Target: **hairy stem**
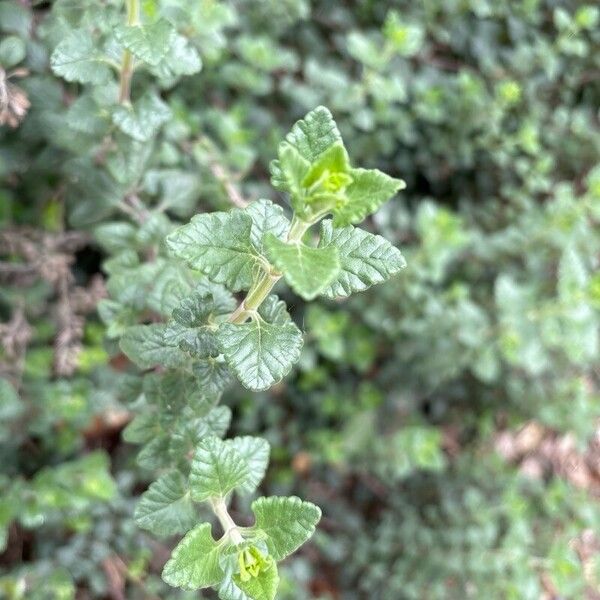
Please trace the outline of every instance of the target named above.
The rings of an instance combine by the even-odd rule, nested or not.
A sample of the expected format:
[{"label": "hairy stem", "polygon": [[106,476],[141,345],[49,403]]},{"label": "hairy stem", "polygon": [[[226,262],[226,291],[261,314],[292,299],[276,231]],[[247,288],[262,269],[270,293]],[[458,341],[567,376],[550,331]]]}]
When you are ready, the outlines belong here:
[{"label": "hairy stem", "polygon": [[229,536],[232,542],[237,545],[241,544],[244,540],[237,525],[233,520],[228,511],[224,498],[219,497],[211,499],[211,503],[212,509],[223,529],[225,535]]},{"label": "hairy stem", "polygon": [[[258,279],[248,293],[245,298],[231,315],[229,319],[230,323],[239,324],[244,323],[248,318],[250,313],[258,309],[271,292],[276,283],[278,282],[282,275],[276,272],[264,272]],[[291,242],[297,242],[301,240],[304,234],[310,227],[313,223],[303,221],[294,216],[288,235],[287,240]]]},{"label": "hairy stem", "polygon": [[[130,103],[131,87],[131,81],[133,73],[134,58],[131,52],[126,49],[123,54],[122,62],[120,71],[119,104]],[[139,0],[126,0],[127,10],[127,26],[136,26],[139,22],[139,16],[140,4]]]}]

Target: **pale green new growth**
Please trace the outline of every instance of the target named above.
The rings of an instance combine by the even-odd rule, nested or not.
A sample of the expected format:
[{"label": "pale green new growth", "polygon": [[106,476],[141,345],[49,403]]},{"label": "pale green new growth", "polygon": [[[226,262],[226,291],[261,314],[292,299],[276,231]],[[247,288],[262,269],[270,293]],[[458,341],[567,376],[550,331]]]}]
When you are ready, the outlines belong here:
[{"label": "pale green new growth", "polygon": [[[322,515],[319,507],[295,497],[261,497],[250,505],[256,521],[240,528],[226,507],[233,494],[253,494],[258,489],[268,467],[270,447],[264,439],[246,436],[223,440],[232,412],[216,405],[233,374],[248,390],[263,391],[282,381],[299,359],[304,337],[285,306],[272,291],[281,280],[306,301],[319,296],[344,297],[389,279],[406,265],[400,252],[383,238],[349,225],[366,218],[405,184],[376,170],[354,169],[330,111],[321,106],[297,123],[279,148],[279,159],[272,163],[273,185],[290,195],[291,215],[269,200],[262,199],[229,211],[201,214],[167,235],[166,243],[172,255],[190,267],[164,265],[159,273],[161,294],[154,302],[166,313],[166,322],[129,326],[119,342],[124,353],[141,368],[170,368],[147,376],[142,398],[147,408],[125,429],[125,439],[144,445],[137,458],[142,467],[168,469],[144,494],[134,516],[138,524],[159,536],[181,533],[194,526],[197,516],[194,502],[208,503],[220,526],[220,537],[214,536],[209,522],[196,525],[179,543],[163,570],[163,579],[170,585],[191,590],[214,586],[222,600],[274,600],[279,580],[277,563],[291,554],[311,537]],[[172,44],[172,33],[159,21],[153,25],[132,26],[119,31],[119,40],[140,60],[159,65],[166,51],[153,46],[159,37]],[[150,138],[166,114],[157,103],[145,120],[145,103],[161,102],[146,96],[130,107],[126,103],[113,111],[112,120],[127,134],[139,140]],[[312,227],[322,220],[318,240]],[[232,295],[244,291],[241,303]],[[105,310],[118,311],[118,306],[105,305]]]}]

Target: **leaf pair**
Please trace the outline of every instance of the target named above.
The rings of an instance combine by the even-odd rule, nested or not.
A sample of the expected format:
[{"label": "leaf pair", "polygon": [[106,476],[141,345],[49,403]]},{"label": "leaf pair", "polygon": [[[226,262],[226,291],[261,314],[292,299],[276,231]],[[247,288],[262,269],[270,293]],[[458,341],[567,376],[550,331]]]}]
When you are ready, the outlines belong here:
[{"label": "leaf pair", "polygon": [[[228,574],[237,571],[237,566],[231,564],[236,558],[230,545],[216,542],[212,536],[210,524],[202,523],[188,533],[174,550],[171,558],[165,566],[162,577],[170,585],[187,589],[197,589],[214,586],[220,583],[219,593],[222,598],[232,598],[236,587],[255,600],[272,600],[275,596],[277,580],[277,570],[258,580],[250,580],[250,585],[244,585],[239,576]],[[276,561],[282,560],[294,552],[311,537],[321,517],[321,510],[312,503],[302,501],[296,497],[263,497],[253,502],[251,509],[255,516],[255,525],[244,533],[247,537],[263,540],[270,558]]]},{"label": "leaf pair", "polygon": [[329,213],[333,215],[335,226],[343,226],[360,222],[406,186],[403,181],[390,177],[377,169],[369,170],[352,168],[339,131],[329,110],[321,106],[296,123],[278,150],[278,160],[271,162],[272,183],[277,189],[290,193],[295,211],[307,221],[313,221]]}]

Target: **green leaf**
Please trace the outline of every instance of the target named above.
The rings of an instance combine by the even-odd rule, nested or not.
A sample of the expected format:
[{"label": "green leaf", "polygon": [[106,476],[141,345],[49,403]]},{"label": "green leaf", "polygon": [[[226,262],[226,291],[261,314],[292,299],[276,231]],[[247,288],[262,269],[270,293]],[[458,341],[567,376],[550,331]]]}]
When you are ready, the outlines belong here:
[{"label": "green leaf", "polygon": [[262,530],[267,536],[266,542],[269,553],[276,561],[282,560],[292,553],[311,537],[321,517],[321,510],[315,505],[309,502],[305,502],[294,496],[290,497],[262,497],[253,502],[251,507],[256,519],[256,528]]},{"label": "green leaf", "polygon": [[155,66],[162,60],[170,49],[175,31],[172,25],[163,19],[149,25],[124,26],[119,28],[115,31],[115,38],[136,57],[150,65]]},{"label": "green leaf", "polygon": [[149,325],[139,325],[128,328],[125,332],[120,342],[121,349],[127,356],[131,360],[142,369],[150,368],[159,365],[170,367],[176,367],[187,362],[188,358],[176,345],[167,345],[165,338],[166,324],[151,324]]},{"label": "green leaf", "polygon": [[12,420],[19,417],[24,412],[24,406],[14,388],[7,379],[0,377],[0,422],[4,422]]},{"label": "green leaf", "polygon": [[298,242],[284,243],[269,233],[265,238],[265,245],[268,257],[272,264],[281,272],[292,289],[305,300],[312,300],[332,283],[340,271],[339,249],[334,246],[318,248],[313,248]]},{"label": "green leaf", "polygon": [[248,462],[248,475],[246,479],[240,487],[240,491],[244,493],[253,493],[263,479],[268,465],[270,449],[269,443],[265,439],[251,436],[242,436],[228,440],[239,453]]},{"label": "green leaf", "polygon": [[184,537],[173,551],[171,558],[166,564],[162,573],[163,581],[172,586],[192,590],[213,586],[219,583],[224,575],[219,563],[220,548],[213,538],[211,532],[211,527],[209,523],[203,523],[194,528]]},{"label": "green leaf", "polygon": [[252,218],[251,241],[253,245],[259,253],[263,254],[263,242],[266,235],[271,234],[281,240],[285,239],[290,227],[290,222],[286,217],[282,208],[269,200],[262,199],[252,202],[246,209],[246,213]]},{"label": "green leaf", "polygon": [[54,72],[68,81],[98,85],[107,84],[111,79],[111,73],[109,67],[103,61],[105,60],[95,46],[89,31],[81,30],[73,30],[57,45],[52,54],[50,60],[51,67]]},{"label": "green leaf", "polygon": [[137,464],[144,469],[152,471],[170,466],[171,460],[169,455],[170,435],[160,434],[153,437],[140,451],[136,457]]},{"label": "green leaf", "polygon": [[177,34],[171,39],[171,43],[166,53],[154,70],[159,77],[171,77],[183,75],[191,75],[199,72],[202,67],[202,61],[198,52],[189,42],[184,36]]},{"label": "green leaf", "polygon": [[358,168],[350,171],[353,182],[346,189],[347,202],[338,205],[334,211],[334,225],[338,227],[361,222],[365,217],[374,212],[383,204],[390,199],[400,190],[406,187],[405,181],[395,179],[376,169],[368,170]]},{"label": "green leaf", "polygon": [[217,337],[220,348],[227,362],[243,385],[253,391],[265,390],[281,380],[290,371],[292,366],[299,358],[303,341],[301,332],[292,321],[269,323],[256,314],[250,322],[242,324],[222,323],[217,331]]},{"label": "green leaf", "polygon": [[322,293],[329,298],[348,296],[353,293],[365,290],[371,286],[385,281],[397,273],[406,266],[406,262],[400,251],[382,237],[351,226],[340,228],[334,228],[331,220],[323,220],[321,224],[319,247],[333,247],[338,248],[341,268],[335,279]]},{"label": "green leaf", "polygon": [[299,151],[293,146],[285,142],[279,145],[278,154],[280,160],[271,162],[272,175],[271,182],[274,187],[282,191],[288,192],[291,196],[294,209],[298,210],[301,206],[304,195],[304,189],[302,183],[310,168],[310,163],[300,155]]},{"label": "green leaf", "polygon": [[179,228],[167,237],[167,244],[175,255],[185,260],[190,267],[206,274],[213,282],[225,284],[232,291],[248,290],[252,284],[254,270],[259,263],[259,257],[251,241],[251,233],[253,222],[251,216],[240,210],[234,210],[230,212],[218,212],[196,215],[190,223]]},{"label": "green leaf", "polygon": [[328,148],[314,161],[302,181],[303,187],[310,188],[327,174],[342,173],[347,174],[351,169],[347,152],[342,142],[340,140]]},{"label": "green leaf", "polygon": [[198,361],[193,365],[193,372],[201,389],[206,393],[211,395],[218,394],[228,387],[232,383],[233,379],[228,364],[221,359],[217,359],[209,358],[209,359]]},{"label": "green leaf", "polygon": [[139,100],[132,105],[119,105],[114,108],[112,114],[112,121],[119,129],[132,138],[140,142],[147,142],[157,133],[163,123],[165,123],[171,116],[171,111],[167,105],[157,96],[150,92],[148,92]]},{"label": "green leaf", "polygon": [[242,581],[239,575],[234,575],[233,580],[236,586],[246,594],[251,600],[272,600],[275,598],[279,582],[279,577],[276,563],[273,561],[269,568],[260,571],[257,577],[252,577],[246,581]]},{"label": "green leaf", "polygon": [[20,38],[16,36],[6,36],[0,43],[0,64],[4,69],[8,69],[16,65],[24,59],[27,52],[25,42]]},{"label": "green leaf", "polygon": [[142,496],[135,510],[134,518],[138,526],[162,537],[184,532],[193,527],[197,519],[197,515],[192,502],[186,479],[180,471],[174,471],[161,476],[158,480],[151,484],[149,488]]},{"label": "green leaf", "polygon": [[122,437],[125,442],[136,444],[145,444],[154,438],[157,433],[160,433],[160,427],[155,413],[149,412],[145,412],[136,415],[133,419],[122,432]]},{"label": "green leaf", "polygon": [[[280,146],[278,152],[279,160],[272,161],[270,166],[272,175],[272,182],[275,187],[283,191],[292,191],[288,179],[292,173],[297,173],[291,178],[294,179],[301,170],[302,161],[290,154],[286,147],[290,146],[296,150],[300,158],[306,161],[309,165],[316,161],[319,156],[332,145],[342,140],[341,135],[329,110],[325,107],[319,106],[297,122]],[[286,164],[285,171],[281,162],[282,158]],[[287,153],[287,157],[282,155]]]},{"label": "green leaf", "polygon": [[333,118],[329,109],[323,106],[319,106],[307,114],[303,119],[296,122],[289,134],[286,137],[286,142],[296,148],[302,157],[310,163],[315,162],[317,158],[331,146],[337,142],[341,142],[341,135]]},{"label": "green leaf", "polygon": [[193,499],[197,501],[204,501],[214,497],[224,497],[236,487],[244,483],[249,478],[249,469],[247,463],[234,446],[216,437],[210,437],[200,441],[191,464],[190,485]]},{"label": "green leaf", "polygon": [[212,321],[213,317],[231,312],[235,306],[232,296],[223,294],[220,306],[215,305],[212,294],[203,290],[183,299],[174,311],[165,331],[164,339],[167,344],[175,346],[197,358],[216,357],[219,353],[214,334],[215,326]]}]

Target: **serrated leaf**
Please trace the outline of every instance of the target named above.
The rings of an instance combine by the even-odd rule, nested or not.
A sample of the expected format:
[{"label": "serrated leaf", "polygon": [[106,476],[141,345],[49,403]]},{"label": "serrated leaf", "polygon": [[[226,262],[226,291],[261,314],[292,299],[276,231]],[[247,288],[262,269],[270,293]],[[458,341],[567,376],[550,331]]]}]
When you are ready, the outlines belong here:
[{"label": "serrated leaf", "polygon": [[209,320],[213,314],[218,314],[211,294],[199,292],[182,299],[178,307],[173,310],[172,318],[167,325],[164,336],[165,342],[170,345],[178,346],[182,350],[197,358],[216,357],[219,353],[214,335],[215,325]]},{"label": "serrated leaf", "polygon": [[250,436],[242,436],[228,440],[239,453],[248,462],[248,475],[246,479],[240,487],[240,491],[244,493],[253,493],[257,488],[264,477],[268,465],[269,459],[270,447],[268,442],[262,438]]},{"label": "serrated leaf", "polygon": [[279,582],[279,577],[276,563],[274,561],[266,570],[261,570],[256,577],[252,577],[246,581],[242,581],[239,575],[234,575],[233,580],[236,586],[249,598],[253,600],[273,600],[276,595]]},{"label": "serrated leaf", "polygon": [[321,510],[315,505],[309,502],[305,502],[294,496],[288,497],[262,497],[253,502],[251,507],[256,519],[256,527],[264,532],[267,536],[266,542],[269,553],[276,561],[281,560],[292,553],[311,537],[321,517]]},{"label": "serrated leaf", "polygon": [[158,536],[164,537],[187,531],[196,523],[197,515],[192,502],[186,479],[180,471],[174,471],[161,476],[158,480],[151,484],[148,490],[143,494],[135,509],[134,518],[138,526],[151,532]]},{"label": "serrated leaf", "polygon": [[152,471],[167,467],[170,463],[169,448],[170,440],[169,435],[160,434],[156,436],[145,445],[140,451],[136,457],[136,461],[139,466],[145,469]]},{"label": "serrated leaf", "polygon": [[302,119],[295,123],[290,132],[286,136],[286,142],[296,148],[302,157],[310,163],[312,163],[326,150],[331,146],[342,139],[339,131],[331,113],[325,106],[319,106],[309,113]]},{"label": "serrated leaf", "polygon": [[262,199],[253,202],[246,208],[246,212],[252,220],[251,236],[251,242],[258,252],[263,253],[263,240],[266,234],[271,234],[281,240],[285,239],[290,227],[290,222],[285,216],[282,208],[269,200]]},{"label": "serrated leaf", "polygon": [[296,202],[303,197],[303,189],[302,182],[310,168],[310,163],[304,158],[303,158],[295,147],[285,142],[279,145],[278,153],[279,161],[272,161],[271,166],[272,175],[271,182],[275,188],[289,193]]},{"label": "serrated leaf", "polygon": [[[283,191],[290,191],[288,180],[289,172],[284,174],[281,162],[282,152],[287,152],[285,149],[286,145],[293,147],[298,153],[301,158],[311,164],[328,148],[342,139],[336,124],[329,110],[325,107],[319,106],[296,123],[280,147],[279,160],[272,161],[270,166],[272,175],[272,182],[275,187]],[[300,168],[302,163],[294,158],[295,165],[293,171]]]},{"label": "serrated leaf", "polygon": [[340,270],[339,252],[337,247],[333,246],[318,248],[313,248],[305,245],[300,242],[283,242],[271,234],[266,234],[264,243],[269,260],[278,270],[282,272],[286,281],[295,292],[306,300],[311,300],[328,287],[336,277]]},{"label": "serrated leaf", "polygon": [[126,443],[143,444],[148,442],[154,438],[156,434],[160,433],[160,427],[157,421],[156,414],[152,412],[145,412],[136,415],[133,419],[122,432],[122,438]]},{"label": "serrated leaf", "polygon": [[224,575],[219,563],[220,548],[212,537],[210,524],[204,523],[194,528],[184,537],[173,551],[171,558],[166,564],[162,573],[163,580],[168,584],[174,587],[179,587],[190,590],[200,589],[218,584]]},{"label": "serrated leaf", "polygon": [[365,217],[374,212],[383,204],[393,197],[398,191],[406,187],[405,182],[399,179],[395,179],[376,169],[368,170],[358,168],[350,171],[353,182],[344,190],[348,201],[339,204],[333,212],[334,216],[333,222],[336,227],[348,225],[361,222]]},{"label": "serrated leaf", "polygon": [[204,501],[214,497],[224,497],[236,487],[246,481],[249,475],[249,471],[247,463],[234,446],[216,437],[210,437],[201,441],[197,448],[192,461],[190,475],[190,486],[193,499],[197,501]]},{"label": "serrated leaf", "polygon": [[104,58],[95,46],[89,31],[79,30],[72,30],[67,37],[58,44],[51,55],[50,64],[53,72],[71,82],[87,83],[95,85],[105,84],[111,80],[110,68],[103,62]]},{"label": "serrated leaf", "polygon": [[348,296],[353,293],[363,291],[376,284],[382,283],[397,273],[406,266],[406,262],[400,251],[384,238],[355,227],[334,228],[331,220],[323,220],[321,224],[321,232],[319,247],[334,247],[338,249],[341,268],[335,279],[322,293],[329,298]]},{"label": "serrated leaf", "polygon": [[202,68],[202,61],[198,52],[189,42],[184,36],[177,34],[172,37],[170,45],[166,53],[154,70],[159,77],[172,77],[182,75],[191,75],[199,72]]},{"label": "serrated leaf", "polygon": [[151,324],[149,325],[139,325],[128,328],[125,332],[120,342],[121,349],[127,356],[131,360],[142,369],[150,368],[159,365],[170,367],[176,367],[186,363],[188,359],[177,345],[166,345],[165,338],[166,324]]},{"label": "serrated leaf", "polygon": [[214,359],[210,358],[205,360],[196,362],[193,366],[193,372],[201,389],[208,394],[219,394],[232,383],[233,379],[228,364],[221,359]]},{"label": "serrated leaf", "polygon": [[269,323],[256,315],[250,322],[242,324],[222,323],[217,331],[217,338],[220,349],[229,365],[244,386],[254,391],[264,391],[281,380],[290,371],[292,366],[299,358],[303,341],[301,332],[294,323]]},{"label": "serrated leaf", "polygon": [[114,108],[112,114],[112,121],[119,129],[132,138],[140,142],[147,142],[157,133],[163,123],[165,123],[171,116],[171,111],[167,105],[157,96],[152,93],[146,93],[143,97],[132,105],[119,105]]},{"label": "serrated leaf", "polygon": [[189,452],[194,451],[202,439],[213,436],[222,437],[226,432],[229,427],[231,420],[231,408],[224,406],[220,406],[212,409],[208,414],[203,417],[190,419],[182,418],[179,423],[177,428],[172,432],[170,451],[171,455],[176,459],[187,456]]},{"label": "serrated leaf", "polygon": [[150,65],[155,66],[165,57],[171,46],[175,31],[172,25],[163,19],[155,23],[146,25],[122,26],[115,31],[115,36],[118,41],[133,54],[138,58]]},{"label": "serrated leaf", "polygon": [[213,282],[225,284],[232,292],[250,288],[253,280],[253,272],[259,261],[259,257],[251,242],[252,218],[243,211],[234,210],[229,212],[218,212],[196,215],[190,223],[179,228],[167,237],[167,244],[175,255],[185,260],[190,267],[206,274]]}]

